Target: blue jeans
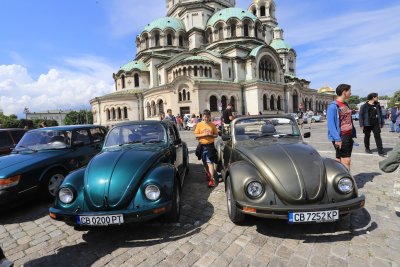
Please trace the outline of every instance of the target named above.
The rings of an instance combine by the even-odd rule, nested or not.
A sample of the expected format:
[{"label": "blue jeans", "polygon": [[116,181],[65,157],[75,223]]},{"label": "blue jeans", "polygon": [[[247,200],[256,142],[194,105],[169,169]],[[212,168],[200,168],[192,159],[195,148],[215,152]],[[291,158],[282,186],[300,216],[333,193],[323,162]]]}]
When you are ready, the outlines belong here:
[{"label": "blue jeans", "polygon": [[396,123],[392,121],[390,123],[390,131],[394,132],[396,129],[395,130]]}]

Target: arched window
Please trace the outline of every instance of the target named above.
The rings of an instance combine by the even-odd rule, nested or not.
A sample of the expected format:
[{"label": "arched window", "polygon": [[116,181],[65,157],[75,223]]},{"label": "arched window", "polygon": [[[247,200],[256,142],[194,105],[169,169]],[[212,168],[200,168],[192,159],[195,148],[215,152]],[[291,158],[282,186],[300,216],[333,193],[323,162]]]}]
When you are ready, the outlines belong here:
[{"label": "arched window", "polygon": [[117,119],[122,119],[122,114],[121,109],[119,106],[117,109]]},{"label": "arched window", "polygon": [[208,42],[211,43],[213,42],[213,33],[211,29],[208,33]]},{"label": "arched window", "polygon": [[215,96],[211,96],[210,99],[210,111],[218,111],[217,97]]},{"label": "arched window", "polygon": [[222,96],[221,98],[222,110],[225,110],[227,106],[227,97],[226,96]]},{"label": "arched window", "polygon": [[172,44],[172,34],[168,34],[167,37],[167,45],[171,46]]},{"label": "arched window", "polygon": [[236,37],[236,25],[235,24],[231,24],[231,37]]},{"label": "arched window", "polygon": [[134,74],[134,85],[135,87],[139,87],[139,74],[135,73],[137,74]]},{"label": "arched window", "polygon": [[209,67],[209,75],[211,79],[212,77],[212,69],[213,68]]},{"label": "arched window", "polygon": [[128,119],[128,111],[127,107],[124,107],[123,110],[124,117],[122,118],[127,119]]},{"label": "arched window", "polygon": [[277,110],[282,110],[281,105],[281,98],[282,97],[278,96],[277,101]]},{"label": "arched window", "polygon": [[147,111],[147,117],[151,117],[151,108],[150,103],[147,103],[146,107]]},{"label": "arched window", "polygon": [[158,102],[158,114],[162,113],[163,111],[164,113],[164,105],[163,100],[160,99]]},{"label": "arched window", "polygon": [[256,11],[255,7],[252,11],[253,15],[257,16],[256,15]]},{"label": "arched window", "polygon": [[267,100],[267,96],[265,93],[263,96],[263,110],[268,110]]},{"label": "arched window", "polygon": [[275,98],[272,94],[270,100],[270,108],[271,110],[275,110]]},{"label": "arched window", "polygon": [[264,81],[276,81],[276,69],[275,64],[272,59],[268,56],[269,57],[264,57],[260,60],[259,67],[259,79],[261,79]]},{"label": "arched window", "polygon": [[265,16],[266,14],[266,10],[265,6],[261,6],[260,9],[260,16]]},{"label": "arched window", "polygon": [[249,28],[248,24],[244,24],[244,36],[247,37],[249,36]]},{"label": "arched window", "polygon": [[186,101],[186,92],[185,88],[182,92],[183,100],[184,101]]},{"label": "arched window", "polygon": [[184,46],[183,41],[183,37],[181,36],[179,36],[179,46],[183,47]]},{"label": "arched window", "polygon": [[232,95],[230,99],[230,103],[232,106],[232,111],[236,112],[237,111],[236,108],[236,101],[234,97]]},{"label": "arched window", "polygon": [[188,90],[187,95],[187,99],[189,102],[190,98],[190,92]]},{"label": "arched window", "polygon": [[182,101],[182,94],[180,91],[178,94],[178,101]]},{"label": "arched window", "polygon": [[298,100],[299,100],[297,91],[295,90],[294,89],[293,96],[293,110],[294,112],[298,112],[298,104],[299,106]]},{"label": "arched window", "polygon": [[108,108],[106,111],[106,119],[109,120],[110,120],[110,111]]},{"label": "arched window", "polygon": [[126,88],[125,87],[125,75],[122,75],[121,78],[122,85],[122,89]]},{"label": "arched window", "polygon": [[114,108],[113,107],[111,111],[112,115],[112,119],[115,120],[116,118],[116,113]]},{"label": "arched window", "polygon": [[219,41],[222,41],[223,39],[223,29],[221,26],[218,30]]},{"label": "arched window", "polygon": [[151,110],[152,116],[156,116],[157,115],[156,110],[156,106],[154,101],[152,101],[151,106]]},{"label": "arched window", "polygon": [[148,49],[149,47],[149,40],[147,36],[145,38],[145,49]]},{"label": "arched window", "polygon": [[187,74],[187,70],[185,66],[183,69],[183,75],[186,76]]},{"label": "arched window", "polygon": [[156,47],[160,46],[160,36],[157,32],[157,34],[155,34],[155,45]]},{"label": "arched window", "polygon": [[196,65],[194,68],[194,76],[197,77],[198,75],[198,68]]},{"label": "arched window", "polygon": [[204,76],[207,77],[208,77],[208,69],[206,66],[204,69]]}]

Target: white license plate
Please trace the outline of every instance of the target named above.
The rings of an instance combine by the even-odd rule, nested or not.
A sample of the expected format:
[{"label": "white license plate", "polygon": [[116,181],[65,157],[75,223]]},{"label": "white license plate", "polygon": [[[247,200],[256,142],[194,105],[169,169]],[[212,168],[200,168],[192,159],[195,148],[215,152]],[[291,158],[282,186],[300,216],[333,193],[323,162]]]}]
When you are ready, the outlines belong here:
[{"label": "white license plate", "polygon": [[290,223],[312,222],[330,222],[335,221],[339,219],[339,211],[337,210],[328,210],[330,211],[325,211],[305,212],[289,212],[289,219],[288,219]]},{"label": "white license plate", "polygon": [[124,223],[123,215],[121,214],[117,214],[115,215],[93,216],[78,216],[77,219],[77,224],[82,225],[105,225],[120,224]]}]

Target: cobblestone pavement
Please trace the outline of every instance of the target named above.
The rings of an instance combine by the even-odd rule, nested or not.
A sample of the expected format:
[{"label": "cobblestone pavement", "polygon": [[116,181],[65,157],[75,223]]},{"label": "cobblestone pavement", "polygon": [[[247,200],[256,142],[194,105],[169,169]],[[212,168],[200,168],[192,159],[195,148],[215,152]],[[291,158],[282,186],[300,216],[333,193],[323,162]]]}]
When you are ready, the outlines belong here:
[{"label": "cobblestone pavement", "polygon": [[[350,220],[326,224],[290,225],[284,221],[249,218],[243,226],[235,226],[228,218],[223,184],[219,184],[215,189],[208,189],[202,169],[192,153],[196,144],[192,132],[182,132],[183,139],[187,141],[190,147],[191,169],[183,189],[183,206],[180,224],[166,224],[158,221],[117,227],[97,228],[87,231],[75,231],[74,228],[53,220],[48,215],[48,204],[40,203],[32,203],[8,212],[0,214],[0,242],[7,256],[18,266],[190,266],[377,266],[400,266],[400,172],[389,174],[382,173],[378,167],[379,157],[375,148],[373,155],[365,154],[361,134],[358,139],[360,146],[354,148],[352,170],[361,192],[366,195],[366,208],[353,214]],[[334,157],[333,149],[326,137],[326,123],[312,124],[312,137],[308,140],[323,156]],[[389,133],[386,127],[383,132],[384,147],[390,150],[400,140],[398,134]],[[373,136],[370,143],[374,144]]]}]

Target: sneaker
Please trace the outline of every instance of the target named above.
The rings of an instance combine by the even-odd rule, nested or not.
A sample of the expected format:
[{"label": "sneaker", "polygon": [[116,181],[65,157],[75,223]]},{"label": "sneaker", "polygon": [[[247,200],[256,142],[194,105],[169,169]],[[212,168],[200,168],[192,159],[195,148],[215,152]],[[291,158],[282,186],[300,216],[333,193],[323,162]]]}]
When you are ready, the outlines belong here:
[{"label": "sneaker", "polygon": [[372,154],[372,151],[368,148],[366,148],[365,151],[366,153],[371,154]]},{"label": "sneaker", "polygon": [[208,185],[210,188],[215,186],[215,180],[214,179],[210,179]]},{"label": "sneaker", "polygon": [[14,266],[13,262],[12,262],[9,260],[5,258],[6,259],[1,260],[0,263],[0,267],[12,267]]}]

